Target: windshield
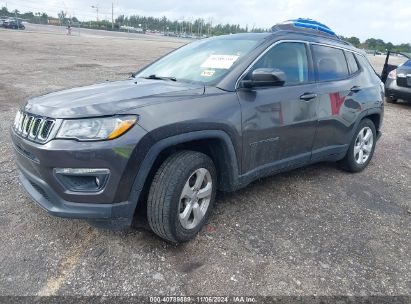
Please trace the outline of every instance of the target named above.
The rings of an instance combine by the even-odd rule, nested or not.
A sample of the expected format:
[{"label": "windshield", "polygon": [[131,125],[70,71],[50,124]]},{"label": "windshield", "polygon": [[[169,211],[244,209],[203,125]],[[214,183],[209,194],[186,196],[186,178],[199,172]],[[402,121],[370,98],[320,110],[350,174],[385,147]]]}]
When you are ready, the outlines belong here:
[{"label": "windshield", "polygon": [[199,82],[207,84],[211,84],[215,83],[224,76],[238,63],[240,59],[246,55],[261,41],[261,37],[255,36],[236,36],[217,37],[194,42],[180,48],[166,56],[139,72],[136,77],[159,79],[174,79],[178,81]]}]

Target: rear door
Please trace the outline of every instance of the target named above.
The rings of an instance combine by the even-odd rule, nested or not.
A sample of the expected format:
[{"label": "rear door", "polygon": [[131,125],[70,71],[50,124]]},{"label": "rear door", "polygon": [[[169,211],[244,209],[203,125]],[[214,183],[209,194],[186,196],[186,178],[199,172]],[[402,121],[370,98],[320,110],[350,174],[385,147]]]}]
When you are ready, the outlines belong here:
[{"label": "rear door", "polygon": [[312,51],[318,91],[319,100],[318,107],[318,128],[313,147],[312,159],[315,160],[337,156],[345,151],[350,141],[350,134],[357,117],[361,110],[361,99],[363,95],[365,85],[361,78],[361,70],[356,57],[352,52],[345,52],[344,50],[330,46],[313,44],[311,47]]},{"label": "rear door", "polygon": [[282,70],[286,76],[286,83],[282,86],[264,87],[249,89],[238,89],[237,94],[241,105],[242,113],[243,153],[243,169],[244,173],[263,167],[274,169],[279,169],[308,162],[311,155],[311,150],[317,123],[316,109],[317,105],[316,85],[313,78],[311,55],[307,44],[298,42],[281,42],[270,49],[251,67],[244,79],[248,79],[253,71],[258,68],[274,68]]}]

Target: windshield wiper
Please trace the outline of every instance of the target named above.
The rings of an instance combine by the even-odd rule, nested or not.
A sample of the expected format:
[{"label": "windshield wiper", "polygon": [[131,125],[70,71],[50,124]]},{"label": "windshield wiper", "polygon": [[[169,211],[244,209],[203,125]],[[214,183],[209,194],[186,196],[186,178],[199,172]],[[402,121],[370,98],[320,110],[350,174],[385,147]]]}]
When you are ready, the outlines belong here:
[{"label": "windshield wiper", "polygon": [[142,77],[146,79],[163,80],[167,80],[176,81],[178,80],[174,77],[156,76],[158,75],[153,74],[146,77]]}]

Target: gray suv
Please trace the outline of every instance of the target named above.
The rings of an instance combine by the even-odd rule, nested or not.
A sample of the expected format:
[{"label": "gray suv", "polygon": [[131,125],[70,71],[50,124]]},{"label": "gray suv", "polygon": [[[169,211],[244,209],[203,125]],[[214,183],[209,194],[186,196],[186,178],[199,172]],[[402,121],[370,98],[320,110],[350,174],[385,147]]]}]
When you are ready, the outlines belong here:
[{"label": "gray suv", "polygon": [[384,87],[362,52],[341,40],[327,27],[311,20],[298,19],[275,25],[269,33],[247,33],[205,39],[188,44],[161,58],[126,80],[110,82],[56,92],[30,99],[17,115],[11,131],[22,185],[35,202],[50,214],[62,217],[86,219],[99,227],[120,228],[130,226],[136,211],[145,214],[152,230],[161,237],[175,243],[187,241],[195,236],[204,224],[212,208],[217,190],[234,191],[261,177],[322,161],[338,161],[348,172],[362,171],[371,160],[380,131],[383,115]]}]

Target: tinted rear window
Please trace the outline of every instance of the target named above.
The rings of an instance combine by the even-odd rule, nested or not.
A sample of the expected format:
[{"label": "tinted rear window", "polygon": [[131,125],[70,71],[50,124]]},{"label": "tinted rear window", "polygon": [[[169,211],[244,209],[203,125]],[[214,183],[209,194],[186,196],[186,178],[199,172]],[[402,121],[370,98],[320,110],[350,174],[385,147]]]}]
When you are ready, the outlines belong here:
[{"label": "tinted rear window", "polygon": [[355,58],[355,55],[351,52],[346,52],[346,55],[348,64],[350,71],[351,74],[355,74],[359,69],[357,62]]},{"label": "tinted rear window", "polygon": [[315,66],[318,74],[317,76],[319,81],[328,81],[341,79],[346,78],[349,76],[348,66],[343,51],[335,48],[317,45],[313,45],[314,58],[315,62]]}]

